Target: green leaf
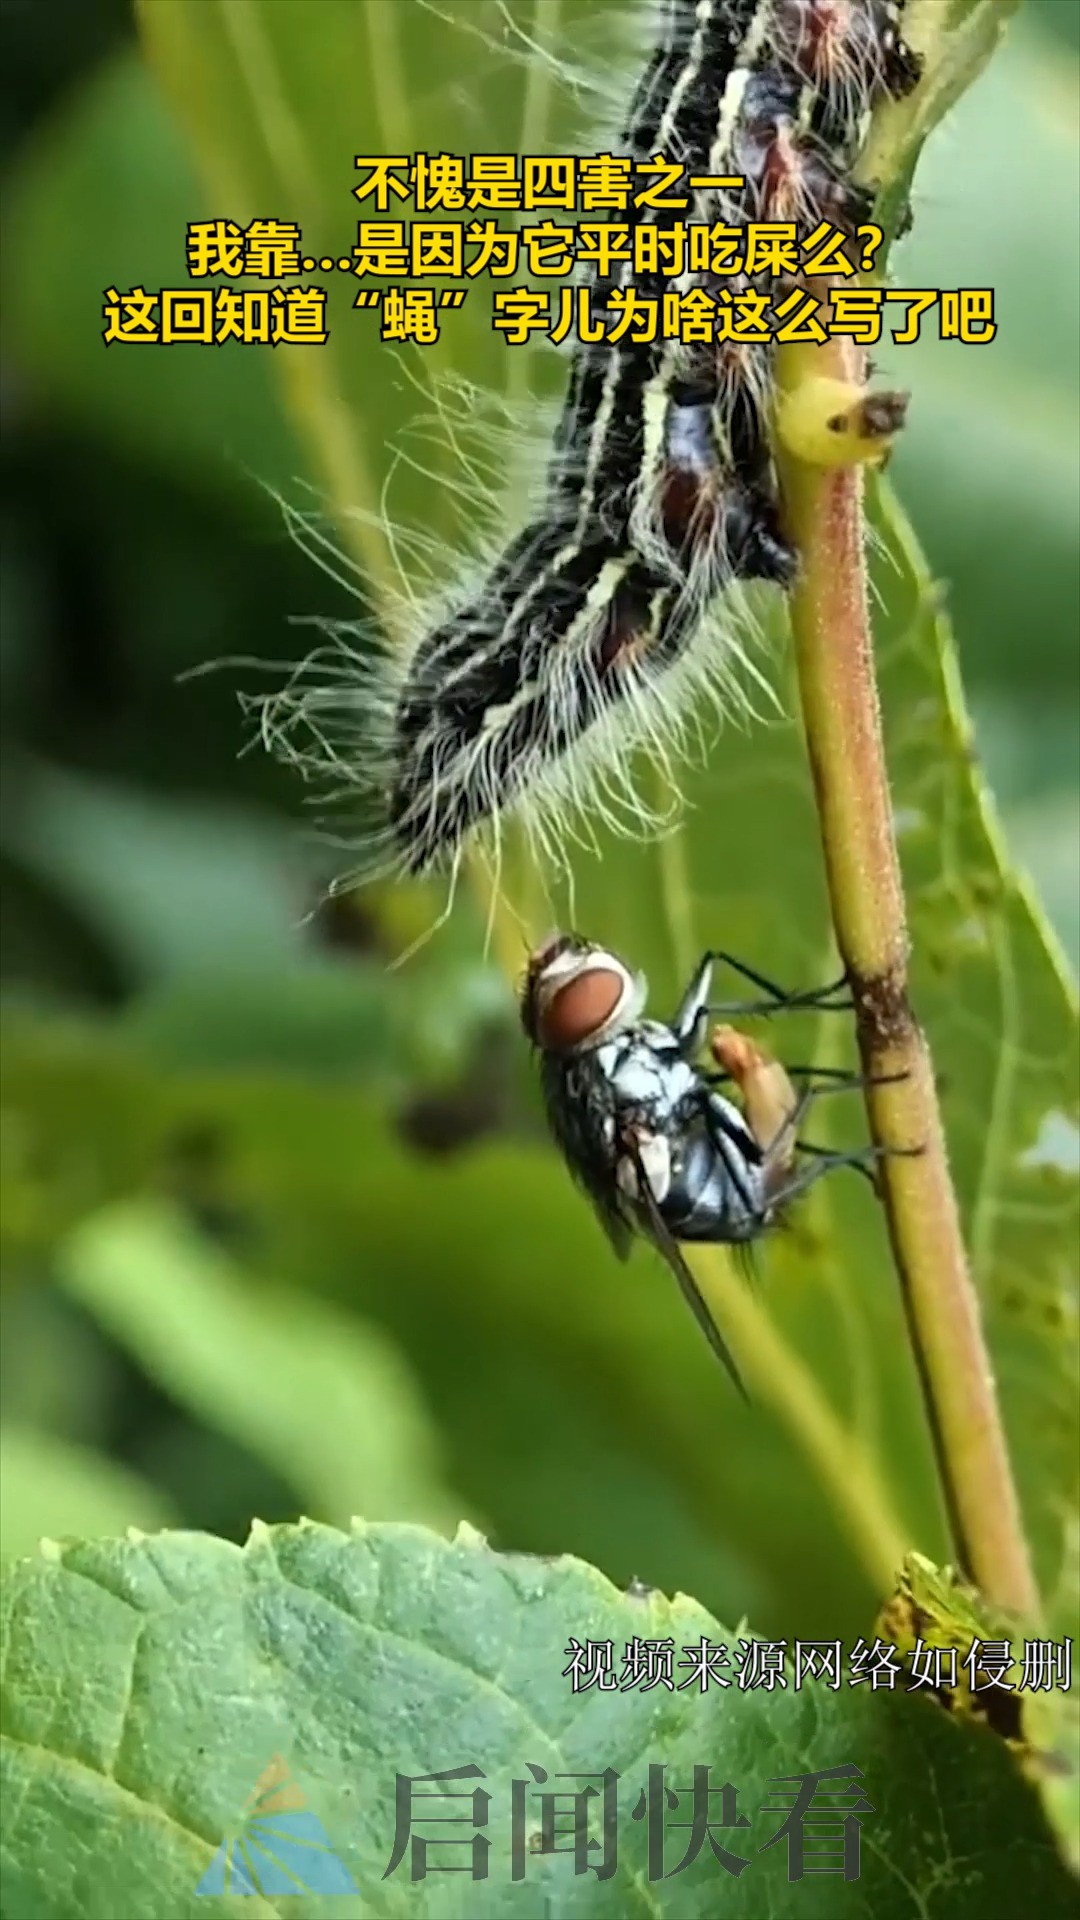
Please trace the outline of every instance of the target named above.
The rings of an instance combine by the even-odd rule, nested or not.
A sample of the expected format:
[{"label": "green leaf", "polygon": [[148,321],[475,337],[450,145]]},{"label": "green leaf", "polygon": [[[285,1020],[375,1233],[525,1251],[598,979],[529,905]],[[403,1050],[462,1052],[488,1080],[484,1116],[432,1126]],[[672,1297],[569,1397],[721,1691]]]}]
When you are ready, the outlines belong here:
[{"label": "green leaf", "polygon": [[894,230],[924,141],[978,76],[994,52],[1020,0],[909,0],[904,17],[904,35],[923,57],[922,84],[903,100],[887,104],[876,112],[868,147],[859,163],[863,179],[884,185],[877,215],[888,232]]},{"label": "green leaf", "polygon": [[129,1203],[91,1217],[65,1243],[59,1269],[70,1293],[139,1360],[149,1374],[210,1427],[218,1427],[273,1467],[317,1516],[344,1523],[355,1513],[441,1521],[457,1520],[463,1508],[439,1486],[436,1443],[405,1363],[385,1336],[333,1307],[283,1287],[253,1287],[240,1266],[195,1229],[179,1210],[160,1203]]},{"label": "green leaf", "polygon": [[[5,305],[20,364],[47,396],[52,410],[105,435],[141,458],[228,496],[248,487],[252,470],[264,481],[284,485],[301,469],[302,458],[288,423],[273,401],[273,371],[262,355],[228,344],[214,350],[168,351],[164,366],[157,348],[126,353],[102,345],[104,289],[185,285],[185,224],[198,216],[198,186],[181,138],[169,123],[141,65],[130,56],[105,66],[80,88],[63,113],[26,146],[9,182],[10,227],[5,255]],[[69,209],[77,202],[84,216],[72,223]]]},{"label": "green leaf", "polygon": [[[625,1581],[634,1575],[703,1594],[722,1614],[749,1609],[772,1630],[858,1631],[891,1581],[895,1556],[886,1551],[879,1579],[867,1579],[857,1548],[807,1474],[800,1448],[765,1404],[740,1418],[664,1267],[643,1251],[626,1269],[613,1257],[554,1156],[540,1144],[494,1143],[438,1161],[419,1158],[397,1137],[377,1099],[294,1080],[156,1072],[139,1050],[108,1035],[34,1021],[6,1036],[4,1110],[14,1150],[4,1156],[4,1221],[13,1250],[62,1251],[63,1236],[106,1201],[151,1188],[176,1194],[192,1219],[226,1223],[254,1283],[332,1297],[386,1328],[412,1360],[440,1429],[452,1440],[454,1485],[506,1544],[552,1551],[568,1545]],[[799,1249],[817,1245],[804,1221],[792,1248],[778,1247],[802,1296]],[[155,1295],[134,1287],[142,1318],[154,1317]],[[184,1167],[188,1141],[204,1143],[194,1168]],[[908,1456],[897,1448],[902,1487],[911,1481]],[[859,1462],[846,1452],[839,1467],[856,1478]]]},{"label": "green leaf", "polygon": [[[884,550],[877,565],[875,634],[887,747],[911,925],[913,1000],[932,1044],[955,1177],[1040,1579],[1046,1591],[1058,1577],[1064,1516],[1076,1508],[1078,1445],[1075,1252],[1077,1217],[1077,1031],[1075,997],[1058,951],[1026,884],[1009,862],[979,771],[957,675],[952,639],[932,582],[893,497],[881,487],[872,502],[872,525]],[[577,897],[589,899],[589,931],[644,965],[668,1005],[697,952],[718,942],[787,983],[801,985],[835,975],[810,780],[797,725],[777,721],[751,732],[725,728],[706,767],[690,774],[686,825],[650,852],[605,845],[602,867],[577,867]],[[767,1254],[769,1311],[851,1427],[854,1448],[867,1447],[905,1503],[917,1539],[939,1541],[932,1483],[884,1228],[861,1194],[849,1197],[838,1177],[806,1208],[804,1238]],[[829,1064],[847,1056],[845,1035],[822,1021],[816,1034],[784,1026],[784,1058]],[[815,1131],[851,1139],[834,1105]],[[717,1420],[738,1417],[724,1404]]]},{"label": "green leaf", "polygon": [[[941,1697],[956,1716],[974,1716],[1009,1741],[1027,1776],[1039,1788],[1068,1863],[1080,1872],[1080,1677],[1072,1667],[1073,1634],[1079,1613],[1077,1533],[1071,1525],[1066,1542],[1066,1563],[1059,1586],[1047,1609],[1044,1632],[1066,1649],[1069,1665],[1064,1685],[1032,1687],[1025,1678],[1026,1654],[1016,1621],[990,1610],[980,1594],[949,1568],[938,1570],[917,1553],[907,1555],[896,1592],[882,1609],[874,1631],[905,1658],[927,1648],[955,1649],[955,1677],[947,1673]],[[992,1646],[1005,1642],[1013,1655],[1002,1676],[1003,1693],[982,1683],[973,1691],[967,1655],[978,1646]]]},{"label": "green leaf", "polygon": [[[467,61],[472,125],[485,151],[515,148],[529,84],[525,60],[508,63],[496,9],[478,24],[474,7],[402,8],[369,3],[319,8],[317,34],[307,0],[279,0],[272,10],[223,2],[193,10],[180,0],[156,0],[138,11],[144,46],[165,98],[192,141],[206,213],[240,221],[270,216],[298,221],[313,256],[343,257],[354,246],[361,207],[353,196],[358,152],[456,151],[462,139],[461,99],[445,78]],[[486,382],[493,348],[486,290],[473,292],[437,347],[388,356],[379,344],[377,314],[355,311],[356,282],[339,272],[325,275],[330,341],[318,350],[283,348],[273,356],[285,403],[308,451],[309,471],[337,519],[344,547],[361,558],[377,593],[387,598],[403,587],[382,534],[383,507],[429,542],[473,530],[474,505],[430,479],[431,449],[419,436],[398,463],[403,398],[410,393],[417,413],[430,406],[431,374],[452,367],[458,379]],[[389,377],[370,379],[372,355],[382,355]]]},{"label": "green leaf", "polygon": [[893,497],[883,489],[877,516],[910,599],[894,578],[888,615],[879,626],[888,755],[902,826],[901,846],[909,907],[917,1004],[932,1039],[956,1182],[974,1274],[980,1291],[1011,1450],[1042,1591],[1051,1591],[1059,1577],[1080,1487],[1076,1245],[1080,1163],[1078,1030],[1075,986],[1026,880],[1011,862],[977,763],[949,626],[940,613],[938,593]]},{"label": "green leaf", "polygon": [[[1075,1018],[1056,954],[1005,862],[976,776],[952,651],[928,575],[897,511],[884,495],[875,520],[889,553],[879,572],[882,691],[909,890],[918,999],[934,1044],[960,1192],[996,1351],[1041,1577],[1052,1582],[1060,1559],[1061,1512],[1076,1501],[1077,1393],[1067,1326],[1076,1181],[1054,1155],[1074,1124]],[[338,233],[342,188],[356,143],[350,102],[326,78],[362,65],[364,34],[387,87],[379,94],[371,150],[410,151],[413,126],[423,123],[427,145],[444,127],[417,114],[436,53],[463,61],[468,21],[442,22],[412,36],[413,19],[370,6],[320,14],[320,44],[304,41],[298,9],[287,3],[269,13],[165,4],[142,10],[147,47],[212,179],[248,182],[252,209],[261,191]],[[588,929],[645,967],[666,1000],[702,949],[722,942],[780,979],[801,983],[828,974],[831,956],[811,789],[797,727],[777,722],[744,735],[729,726],[689,785],[694,809],[684,832],[653,851],[605,846],[603,866],[575,860],[576,915],[587,901]],[[865,1198],[847,1201],[838,1187],[806,1209],[804,1238],[769,1261],[769,1313],[791,1347],[806,1360],[868,1474],[877,1469],[932,1558],[945,1557],[934,1478],[884,1234]],[[912,157],[931,125],[980,69],[1011,8],[1006,0],[951,5],[915,0],[908,26],[927,56],[927,85],[879,117],[881,151],[895,156],[902,119]],[[385,402],[340,386],[354,443],[377,459]],[[535,66],[523,105],[533,107],[530,140],[559,140],[543,111],[557,96]],[[806,1054],[793,1027],[790,1058],[832,1058],[836,1033],[813,1035]],[[723,1402],[716,1411],[717,1434],[737,1449],[740,1414]],[[466,327],[453,333],[455,367],[472,372],[472,337]],[[291,403],[318,441],[319,409],[294,388]]]},{"label": "green leaf", "polygon": [[[36,1153],[17,1193],[46,1241],[108,1192],[129,1191],[155,1172],[153,1141],[193,1114],[224,1126],[237,1162],[225,1175],[266,1236],[252,1264],[272,1279],[350,1300],[401,1340],[454,1452],[454,1484],[515,1545],[575,1546],[626,1576],[635,1570],[701,1591],[726,1614],[832,1633],[865,1622],[880,1582],[881,1542],[896,1531],[942,1560],[945,1532],[888,1249],[869,1193],[831,1182],[764,1256],[756,1295],[733,1278],[717,1288],[717,1303],[766,1357],[752,1415],[727,1397],[660,1267],[644,1254],[618,1269],[552,1155],[500,1145],[436,1168],[405,1155],[377,1110],[291,1086],[144,1076],[149,1108],[126,1085],[132,1066],[63,1061],[19,1093],[15,1115]],[[878,571],[881,679],[914,930],[916,1003],[934,1042],[952,1151],[1042,1582],[1056,1584],[1065,1514],[1075,1501],[1076,1405],[1071,1329],[1075,1011],[1056,953],[988,818],[956,682],[952,645],[926,572],[886,495],[875,521],[893,556]],[[351,232],[354,151],[513,144],[527,98],[538,150],[564,142],[543,127],[544,62],[509,67],[472,33],[464,0],[454,29],[422,7],[193,6],[156,2],[142,11],[156,70],[195,140],[207,183],[201,211],[300,218],[319,236]],[[651,972],[659,1011],[703,946],[721,942],[787,982],[809,985],[834,971],[810,787],[797,727],[775,719],[744,733],[728,724],[689,785],[693,809],[683,833],[652,849],[605,845],[603,863],[577,863],[577,919]],[[287,388],[322,488],[341,507],[343,536],[372,524],[395,438],[428,403],[404,378],[385,379],[364,316],[339,309],[334,353],[305,360],[307,384]],[[449,538],[476,510],[450,508],[458,469],[436,450],[425,457],[434,481],[406,468],[396,478],[389,511]],[[422,385],[433,365],[484,378],[491,341],[476,301],[447,330],[444,357],[410,362]],[[846,1058],[844,1029],[802,1021],[784,1029],[785,1058]],[[592,5],[564,9],[574,46]],[[835,1113],[836,1137],[859,1138],[859,1118]],[[815,1450],[824,1417],[836,1446]]]},{"label": "green leaf", "polygon": [[[896,287],[991,287],[998,330],[994,340],[977,348],[938,339],[936,326],[925,327],[918,343],[898,349],[882,343],[880,377],[912,391],[910,418],[890,470],[936,568],[947,576],[961,657],[972,691],[1000,687],[1005,720],[1015,733],[1016,703],[1045,703],[1045,723],[1032,726],[1031,782],[1075,785],[1075,720],[1061,711],[1060,692],[1074,647],[1075,553],[1078,483],[1075,458],[1080,392],[1075,344],[1080,317],[1076,229],[1077,137],[1069,75],[1041,37],[1038,7],[1015,19],[1004,47],[920,157],[913,198],[914,226],[890,260]],[[999,783],[1007,772],[1006,740],[996,756]]]},{"label": "green leaf", "polygon": [[[389,1130],[376,1102],[294,1081],[153,1074],[132,1050],[40,1028],[23,1032],[21,1065],[9,1074],[4,1108],[31,1170],[45,1166],[51,1182],[28,1187],[10,1153],[5,1217],[64,1223],[96,1206],[86,1115],[95,1114],[102,1191],[117,1194],[163,1178],[165,1142],[197,1131],[217,1143],[209,1186],[188,1193],[185,1203],[232,1222],[254,1317],[264,1288],[287,1282],[317,1309],[320,1292],[385,1327],[409,1357],[452,1458],[452,1483],[507,1545],[588,1553],[615,1575],[695,1590],[729,1618],[745,1607],[772,1632],[857,1633],[892,1580],[867,1580],[844,1506],[815,1486],[797,1440],[766,1403],[747,1414],[735,1406],[660,1264],[642,1251],[626,1269],[613,1259],[552,1155],[537,1147],[494,1144],[439,1162],[417,1159]],[[913,1388],[906,1432],[898,1426],[907,1362],[893,1286],[870,1198],[859,1188],[830,1202],[848,1208],[832,1243],[829,1212],[813,1209],[764,1258],[768,1306],[835,1403],[849,1473],[868,1457],[907,1519],[910,1539],[937,1540],[931,1507],[916,1518],[929,1470]],[[132,1285],[135,1320],[108,1312],[109,1296],[81,1295],[125,1343],[156,1313],[156,1293]],[[149,1338],[171,1366],[172,1338],[144,1329],[135,1350],[146,1356]],[[1062,1473],[1057,1459],[1036,1494],[1054,1536],[1050,1472]],[[1053,1450],[1053,1429],[1041,1424],[1030,1445]],[[1036,1350],[1025,1362],[1038,1382],[1046,1362]],[[210,1417],[235,1419],[223,1398]],[[240,1374],[221,1383],[234,1394]]]},{"label": "green leaf", "polygon": [[167,1525],[175,1518],[166,1499],[140,1476],[92,1450],[46,1432],[6,1422],[0,1428],[0,1483],[4,1489],[0,1507],[0,1554],[7,1558],[34,1553],[42,1537],[92,1536],[119,1533],[129,1526],[153,1530]]},{"label": "green leaf", "polygon": [[279,824],[230,809],[176,805],[49,767],[24,765],[4,829],[9,846],[38,874],[50,882],[123,961],[126,973],[137,980],[229,966],[282,966],[295,948],[295,899],[285,857],[285,836]]},{"label": "green leaf", "polygon": [[993,54],[1021,0],[912,0],[905,26],[922,50],[926,58],[927,83],[922,90],[914,117],[915,137],[923,141],[979,76]]},{"label": "green leaf", "polygon": [[[1039,1784],[1050,1822],[1059,1839],[1064,1856],[1076,1874],[1080,1876],[1080,1673],[1074,1664],[1069,1692],[1054,1691],[1031,1696],[1027,1708],[1032,1740],[1046,1750],[1057,1750],[1067,1764],[1043,1771]],[[1063,1558],[1060,1574],[1046,1606],[1046,1632],[1060,1640],[1068,1639],[1075,1655],[1077,1622],[1080,1618],[1080,1517],[1073,1513],[1066,1522]]]},{"label": "green leaf", "polygon": [[[612,1640],[618,1669],[631,1638],[733,1644],[738,1639],[687,1598],[620,1594],[590,1568],[566,1557],[550,1563],[492,1554],[474,1534],[449,1543],[411,1528],[255,1528],[244,1550],[195,1533],[69,1547],[17,1566],[5,1587],[3,1911],[22,1920],[62,1913],[66,1920],[165,1920],[236,1912],[231,1899],[195,1895],[219,1848],[243,1828],[255,1789],[277,1756],[284,1771],[357,1889],[352,1897],[288,1896],[288,1912],[436,1916],[648,1916],[670,1920],[720,1913],[737,1920],[834,1920],[838,1912],[874,1920],[982,1920],[986,1914],[1037,1911],[1047,1920],[1072,1912],[1073,1889],[1049,1842],[1033,1794],[1016,1780],[1000,1742],[957,1725],[930,1700],[864,1688],[621,1690],[574,1694],[565,1672],[571,1640]],[[386,1879],[395,1840],[395,1779],[473,1764],[483,1770],[491,1845],[486,1879],[410,1878],[410,1856]],[[786,1840],[768,1846],[783,1817],[773,1778],[854,1763],[873,1811],[862,1812],[860,1878],[845,1884],[817,1873],[789,1882]],[[526,1782],[528,1831],[540,1827],[539,1788],[565,1793],[597,1782],[553,1778],[610,1768],[619,1775],[614,1872],[578,1874],[565,1838],[554,1856],[526,1845],[524,1878],[511,1881],[511,1781]],[[673,1873],[692,1836],[667,1809],[666,1878],[650,1880],[646,1824],[632,1815],[651,1766],[667,1767],[666,1785],[688,1790],[694,1767],[709,1767],[712,1788],[731,1782],[744,1826],[721,1829],[719,1795],[709,1804],[717,1844],[749,1862],[739,1878],[725,1872],[705,1846],[681,1872]],[[244,1911],[285,1912],[271,1888]],[[593,1843],[602,1840],[597,1800],[588,1818]],[[470,1840],[470,1800],[453,1808]],[[289,1862],[311,1876],[313,1854]],[[691,1819],[688,1791],[676,1817]]]}]

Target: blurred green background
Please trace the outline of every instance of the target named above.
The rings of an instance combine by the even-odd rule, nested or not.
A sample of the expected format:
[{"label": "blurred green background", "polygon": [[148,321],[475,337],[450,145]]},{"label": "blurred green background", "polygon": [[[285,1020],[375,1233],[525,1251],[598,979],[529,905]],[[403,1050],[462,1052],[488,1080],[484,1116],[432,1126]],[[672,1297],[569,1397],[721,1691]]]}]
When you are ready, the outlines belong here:
[{"label": "blurred green background", "polygon": [[[178,1522],[244,1537],[251,1516],[471,1518],[508,1546],[586,1554],[614,1577],[688,1588],[723,1616],[774,1631],[861,1631],[870,1593],[828,1504],[765,1413],[737,1424],[666,1283],[647,1261],[611,1274],[590,1219],[543,1145],[511,1003],[468,906],[407,970],[387,975],[384,962],[430,907],[401,893],[318,908],[336,860],[299,832],[304,794],[297,780],[245,744],[236,690],[263,683],[250,667],[181,680],[185,670],[232,655],[287,662],[307,645],[293,615],[356,617],[357,604],[293,545],[263,487],[321,483],[272,355],[260,349],[104,349],[102,288],[183,284],[183,223],[203,214],[291,216],[280,196],[235,172],[248,110],[226,67],[251,55],[227,7],[220,58],[200,40],[210,0],[160,10],[177,93],[221,137],[216,191],[206,192],[179,121],[140,56],[124,0],[8,0],[4,11],[3,692],[2,960],[5,995],[3,1549],[28,1550],[40,1534]],[[994,285],[999,333],[991,347],[924,344],[878,355],[883,374],[913,388],[910,426],[891,473],[948,598],[980,752],[1010,842],[1072,958],[1079,952],[1078,789],[1076,6],[1043,0],[1022,10],[997,58],[932,142],[919,169],[914,228],[892,263],[899,285]],[[532,101],[525,67],[467,34],[461,18],[497,31],[497,9],[459,0],[456,26],[402,0],[282,0],[273,30],[298,34],[285,72],[335,155],[334,216],[348,242],[351,151],[393,150],[405,100],[428,148],[496,150]],[[857,1359],[843,1381],[844,1411],[869,1446],[912,1461],[893,1490],[924,1544],[941,1544],[915,1393],[906,1376],[882,1399],[866,1354],[898,1331],[894,1301],[864,1323],[841,1284],[822,1307],[797,1276],[799,1244],[764,1271],[808,1359],[834,1349],[833,1309]],[[347,305],[335,322],[332,365],[352,441],[384,472],[384,445],[425,403]],[[482,377],[496,349],[449,317],[440,364]],[[453,530],[453,500],[406,483],[405,511]],[[748,958],[766,964],[770,905]]]}]

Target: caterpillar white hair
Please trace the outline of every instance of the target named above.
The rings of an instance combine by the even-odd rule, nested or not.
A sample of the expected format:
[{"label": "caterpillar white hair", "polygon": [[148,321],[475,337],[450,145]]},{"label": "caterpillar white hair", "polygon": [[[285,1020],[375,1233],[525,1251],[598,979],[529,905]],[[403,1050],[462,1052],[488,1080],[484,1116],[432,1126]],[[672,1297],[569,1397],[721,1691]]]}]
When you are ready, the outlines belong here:
[{"label": "caterpillar white hair", "polygon": [[[632,785],[630,759],[642,744],[668,762],[705,688],[730,707],[745,663],[737,598],[741,582],[790,586],[798,563],[781,525],[767,427],[773,384],[772,346],[633,342],[628,333],[620,343],[576,345],[539,493],[525,519],[469,583],[451,591],[404,644],[352,645],[345,634],[300,669],[285,693],[260,703],[268,741],[325,776],[355,809],[360,871],[422,872],[456,864],[466,839],[517,811],[548,853],[575,812],[596,810],[618,827],[636,827],[649,818]],[[850,178],[872,107],[915,86],[920,66],[900,33],[904,0],[667,0],[651,9],[652,43],[620,128],[620,150],[639,162],[661,153],[691,177],[738,177],[742,187],[689,189],[694,221],[829,223],[850,234],[870,216],[871,200]],[[673,283],[626,266],[590,283],[594,312],[620,287],[656,297]],[[618,218],[662,226],[686,215],[644,207]],[[719,285],[700,273],[675,284]]]}]

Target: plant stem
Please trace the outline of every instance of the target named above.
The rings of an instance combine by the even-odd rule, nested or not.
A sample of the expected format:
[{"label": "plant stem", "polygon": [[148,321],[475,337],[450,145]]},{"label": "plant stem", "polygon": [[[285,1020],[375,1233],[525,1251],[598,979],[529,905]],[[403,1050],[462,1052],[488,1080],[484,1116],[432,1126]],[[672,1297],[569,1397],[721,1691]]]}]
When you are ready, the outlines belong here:
[{"label": "plant stem", "polygon": [[[1038,1606],[976,1295],[967,1265],[928,1049],[908,1002],[908,935],[888,788],[867,606],[861,468],[828,469],[806,464],[780,446],[781,478],[788,526],[801,554],[801,575],[790,602],[805,734],[817,802],[833,920],[840,951],[852,983],[861,1058],[868,1078],[904,1075],[896,1084],[868,1086],[867,1099],[873,1141],[889,1151],[880,1168],[882,1196],[907,1319],[959,1561],[990,1601],[1024,1616],[1034,1616]],[[862,368],[850,343],[835,339],[823,347],[792,347],[781,352],[780,381],[787,391],[810,379],[860,379]]]},{"label": "plant stem", "polygon": [[884,1594],[892,1591],[907,1548],[903,1526],[875,1459],[837,1416],[811,1370],[778,1330],[771,1315],[742,1277],[734,1273],[726,1255],[716,1246],[695,1247],[691,1262],[702,1292],[737,1356],[753,1400],[770,1407],[779,1425],[786,1428],[805,1454],[851,1545],[874,1586]]}]

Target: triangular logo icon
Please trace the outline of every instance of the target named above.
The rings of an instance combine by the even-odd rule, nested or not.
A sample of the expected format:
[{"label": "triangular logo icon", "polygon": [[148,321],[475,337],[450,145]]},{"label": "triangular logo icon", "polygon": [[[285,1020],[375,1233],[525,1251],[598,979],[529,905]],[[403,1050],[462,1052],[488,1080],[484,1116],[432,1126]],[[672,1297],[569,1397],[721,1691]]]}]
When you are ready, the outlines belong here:
[{"label": "triangular logo icon", "polygon": [[221,1844],[195,1890],[196,1898],[227,1894],[275,1896],[307,1893],[323,1895],[354,1893],[358,1891],[349,1872],[333,1850],[319,1818],[306,1807],[302,1790],[292,1778],[284,1758],[276,1754],[253,1788],[237,1832]]}]

